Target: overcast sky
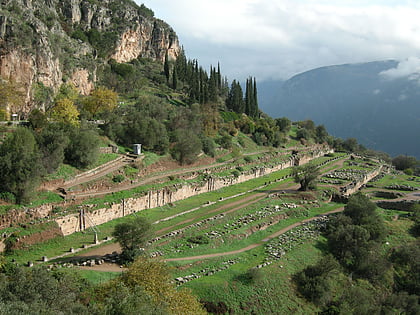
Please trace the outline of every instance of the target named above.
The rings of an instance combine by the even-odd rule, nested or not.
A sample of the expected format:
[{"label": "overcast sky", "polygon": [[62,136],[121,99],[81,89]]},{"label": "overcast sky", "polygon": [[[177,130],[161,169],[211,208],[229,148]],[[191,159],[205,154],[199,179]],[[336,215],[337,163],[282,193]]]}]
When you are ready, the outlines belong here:
[{"label": "overcast sky", "polygon": [[139,4],[143,3],[154,11],[156,17],[165,20],[173,27],[185,49],[188,58],[197,59],[207,70],[210,64],[215,65],[220,61],[222,72],[231,80],[254,76],[260,81],[268,79],[286,79],[298,73],[319,67],[329,65],[391,59],[402,60],[403,64],[396,70],[385,75],[394,76],[405,74],[420,73],[420,1],[414,0],[231,0],[135,0]]}]

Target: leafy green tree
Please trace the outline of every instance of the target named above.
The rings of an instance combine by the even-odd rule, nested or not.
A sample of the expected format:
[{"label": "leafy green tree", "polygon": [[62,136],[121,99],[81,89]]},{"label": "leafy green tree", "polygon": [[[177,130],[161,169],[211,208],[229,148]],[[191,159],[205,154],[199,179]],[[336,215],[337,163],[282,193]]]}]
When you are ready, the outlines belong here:
[{"label": "leafy green tree", "polygon": [[25,104],[25,97],[22,85],[12,80],[5,80],[0,77],[0,110],[4,111],[4,113],[10,114],[10,112],[20,114],[22,114],[22,110]]},{"label": "leafy green tree", "polygon": [[193,314],[195,315],[206,314],[201,305],[188,289],[183,289],[177,290],[171,279],[166,265],[162,262],[156,260],[148,259],[144,257],[139,257],[129,268],[129,270],[122,275],[121,280],[130,290],[135,290],[135,288],[142,287],[147,294],[151,296],[153,300],[159,305],[166,305],[168,314]]},{"label": "leafy green tree", "polygon": [[381,250],[381,246],[386,234],[386,230],[381,217],[375,212],[376,206],[365,195],[358,193],[350,197],[343,213],[330,220],[325,233],[327,238],[328,246],[330,251],[342,265],[357,276],[370,280],[376,283],[382,282],[385,285],[391,285],[387,276],[389,272],[390,265],[383,256]]},{"label": "leafy green tree", "polygon": [[402,291],[403,292],[399,292],[389,295],[382,305],[381,314],[420,314],[420,306],[418,302],[418,295],[414,294],[410,295],[406,292]]},{"label": "leafy green tree", "polygon": [[216,153],[216,145],[213,139],[208,137],[204,137],[202,140],[202,144],[203,152],[208,155],[212,157],[214,157]]},{"label": "leafy green tree", "polygon": [[400,155],[392,159],[392,163],[398,171],[399,170],[404,170],[412,168],[420,164],[420,162],[414,157],[412,156]]},{"label": "leafy green tree", "polygon": [[315,136],[318,143],[323,143],[328,141],[328,137],[329,135],[324,125],[317,125],[315,129]]},{"label": "leafy green tree", "polygon": [[122,223],[116,225],[112,234],[121,246],[123,251],[122,255],[124,262],[129,262],[134,261],[135,257],[139,255],[141,252],[140,248],[146,244],[147,240],[151,239],[152,235],[152,227],[150,223],[143,217],[136,217],[130,221]]},{"label": "leafy green tree", "polygon": [[107,284],[102,287],[97,307],[100,313],[108,315],[133,314],[144,314],[165,315],[169,313],[164,303],[154,301],[149,294],[146,293],[142,287],[138,286],[131,288],[126,286],[124,283],[115,281],[111,284]]},{"label": "leafy green tree", "polygon": [[294,177],[295,182],[300,184],[302,186],[298,189],[302,191],[306,191],[309,189],[313,189],[315,186],[315,182],[317,178],[320,174],[319,169],[319,167],[312,163],[309,163],[304,165],[295,167],[293,168],[291,173],[292,177]]},{"label": "leafy green tree", "polygon": [[34,136],[28,128],[18,128],[15,132],[6,139],[0,147],[0,191],[7,192],[14,194],[18,203],[28,202],[35,189],[43,174],[43,170],[37,143],[36,142]]},{"label": "leafy green tree", "polygon": [[57,124],[50,124],[43,129],[37,136],[37,140],[42,157],[42,163],[47,173],[51,173],[58,169],[61,163],[63,163],[65,156],[65,151],[70,142],[69,136],[67,131],[63,129],[61,125]]},{"label": "leafy green tree", "polygon": [[50,111],[50,115],[53,120],[57,122],[70,124],[75,126],[79,124],[79,112],[73,101],[67,98],[61,98],[56,101],[55,105]]},{"label": "leafy green tree", "polygon": [[80,279],[74,273],[58,272],[53,272],[41,267],[29,268],[14,267],[10,272],[4,274],[0,274],[0,313],[5,314],[54,314],[63,313],[63,309],[68,314],[89,314],[88,306],[84,302],[84,294],[88,292],[90,288],[87,282]]},{"label": "leafy green tree", "polygon": [[171,151],[171,156],[182,164],[191,164],[196,161],[199,153],[202,149],[202,144],[200,139],[198,135],[190,130],[184,129],[180,129],[176,131],[176,142]]},{"label": "leafy green tree", "polygon": [[405,291],[411,294],[418,294],[420,291],[419,273],[420,269],[420,241],[418,238],[415,242],[402,245],[393,252],[390,258],[393,263],[396,289],[400,291]]},{"label": "leafy green tree", "polygon": [[345,140],[342,145],[344,150],[348,152],[357,152],[359,149],[359,145],[357,141],[357,139],[353,138],[349,138]]},{"label": "leafy green tree", "polygon": [[284,117],[280,118],[276,118],[275,120],[276,124],[280,131],[287,134],[290,131],[291,127],[291,121],[287,117]]},{"label": "leafy green tree", "polygon": [[54,93],[51,87],[49,87],[45,86],[42,82],[37,82],[39,83],[34,84],[32,90],[33,88],[33,96],[34,94],[33,101],[37,108],[42,108],[46,111],[50,109],[50,108],[53,104],[53,93]]},{"label": "leafy green tree", "polygon": [[367,196],[359,192],[350,197],[348,202],[344,210],[343,214],[351,218],[353,224],[362,226],[366,228],[369,232],[370,236],[370,240],[381,241],[385,238],[386,230],[382,219],[376,212],[377,207],[375,203],[371,202]]},{"label": "leafy green tree", "polygon": [[84,109],[88,112],[94,117],[97,113],[114,110],[117,106],[118,97],[117,93],[112,90],[108,89],[104,87],[97,87],[84,101]]},{"label": "leafy green tree", "polygon": [[308,129],[304,128],[299,128],[301,129],[298,129],[296,134],[298,139],[302,139],[309,140],[311,139],[311,133]]},{"label": "leafy green tree", "polygon": [[71,131],[70,138],[70,142],[65,151],[65,161],[69,164],[78,168],[85,168],[90,165],[96,162],[99,155],[99,139],[97,133],[91,130],[81,130],[77,128]]},{"label": "leafy green tree", "polygon": [[56,102],[61,99],[68,99],[74,103],[78,100],[79,96],[79,93],[75,86],[71,83],[65,83],[61,85],[57,94],[55,98],[55,102]]},{"label": "leafy green tree", "polygon": [[375,288],[367,281],[359,279],[347,288],[344,293],[340,298],[338,302],[339,306],[340,314],[378,314],[380,307],[377,302]]},{"label": "leafy green tree", "polygon": [[48,123],[47,117],[45,113],[38,109],[33,109],[30,113],[28,119],[28,120],[30,124],[33,129],[41,129],[47,125]]},{"label": "leafy green tree", "polygon": [[316,265],[306,267],[306,268],[294,276],[294,280],[297,285],[299,292],[307,299],[320,306],[323,306],[329,303],[333,298],[333,287],[334,277],[339,271],[340,267],[336,260],[330,254],[322,258]]}]

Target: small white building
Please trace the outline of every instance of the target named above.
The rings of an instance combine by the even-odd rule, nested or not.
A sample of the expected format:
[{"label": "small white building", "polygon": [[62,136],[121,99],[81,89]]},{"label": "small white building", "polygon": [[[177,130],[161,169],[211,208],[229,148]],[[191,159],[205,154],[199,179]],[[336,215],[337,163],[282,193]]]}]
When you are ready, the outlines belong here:
[{"label": "small white building", "polygon": [[140,144],[133,144],[133,150],[135,155],[140,155],[142,154],[141,149],[142,145]]}]

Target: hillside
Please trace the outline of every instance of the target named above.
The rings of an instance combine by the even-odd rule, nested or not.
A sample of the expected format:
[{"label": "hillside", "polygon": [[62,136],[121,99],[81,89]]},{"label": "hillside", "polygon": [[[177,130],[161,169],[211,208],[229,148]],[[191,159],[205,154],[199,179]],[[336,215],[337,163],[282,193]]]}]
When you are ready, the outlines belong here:
[{"label": "hillside", "polygon": [[43,93],[55,94],[64,82],[72,82],[81,94],[88,95],[101,80],[109,61],[114,60],[121,63],[130,61],[141,57],[163,62],[167,54],[173,60],[179,55],[180,48],[176,34],[168,24],[154,17],[153,11],[132,1],[91,1],[83,0],[45,1],[1,0],[0,5],[0,77],[20,83],[25,95],[25,105],[14,110],[24,117],[34,106],[43,107],[45,103],[37,103],[34,97],[40,89]]},{"label": "hillside", "polygon": [[[189,60],[170,26],[155,17],[153,11],[130,0],[0,0],[0,314],[301,314],[326,313],[367,314],[418,313],[418,284],[412,282],[418,275],[416,244],[420,222],[418,214],[420,179],[417,161],[403,156],[398,163],[404,172],[396,171],[383,154],[362,148],[354,141],[343,141],[330,136],[322,125],[316,126],[311,120],[294,122],[287,118],[273,119],[258,108],[256,79],[249,76],[243,89],[237,80],[227,81],[219,65],[203,69],[197,60]],[[345,203],[356,205],[355,216],[364,220],[342,218],[349,213]],[[307,82],[296,78],[296,87]]]},{"label": "hillside", "polygon": [[278,82],[275,91],[275,95],[260,93],[260,104],[263,110],[275,117],[285,116],[295,120],[313,119],[317,124],[323,124],[332,135],[343,138],[355,138],[362,144],[370,148],[387,152],[392,155],[405,154],[420,157],[420,148],[417,144],[420,131],[419,119],[420,115],[420,94],[417,81],[406,77],[391,80],[380,74],[386,70],[397,67],[398,63],[394,61],[379,61],[377,62],[331,66],[312,70],[295,76],[284,82]]}]

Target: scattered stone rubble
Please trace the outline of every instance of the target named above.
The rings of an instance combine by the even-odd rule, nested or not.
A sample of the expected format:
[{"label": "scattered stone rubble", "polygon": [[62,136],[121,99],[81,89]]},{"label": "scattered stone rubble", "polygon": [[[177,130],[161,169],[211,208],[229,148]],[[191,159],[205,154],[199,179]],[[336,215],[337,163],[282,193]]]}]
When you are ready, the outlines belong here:
[{"label": "scattered stone rubble", "polygon": [[192,280],[198,279],[205,276],[211,276],[218,272],[228,269],[231,266],[237,263],[238,263],[239,259],[233,259],[226,261],[222,262],[221,266],[215,267],[208,267],[203,269],[198,272],[185,276],[176,278],[175,281],[178,286],[186,283]]},{"label": "scattered stone rubble", "polygon": [[85,266],[92,267],[96,265],[101,265],[105,263],[117,263],[119,259],[119,255],[116,251],[111,254],[107,254],[103,256],[95,258],[81,258],[77,260],[65,261],[66,262],[61,261],[48,265],[48,269],[70,268],[78,266]]},{"label": "scattered stone rubble", "polygon": [[214,230],[206,233],[206,237],[207,236],[212,239],[220,237],[223,235],[239,229],[252,223],[256,221],[261,220],[265,218],[270,217],[279,212],[281,212],[287,209],[293,209],[299,207],[295,204],[291,203],[284,203],[280,206],[276,206],[266,207],[253,213],[248,214],[239,218],[232,223],[226,223],[222,229],[223,230]]},{"label": "scattered stone rubble", "polygon": [[413,191],[420,190],[416,187],[414,187],[407,185],[403,185],[394,184],[384,187],[387,189],[393,190],[408,191]]},{"label": "scattered stone rubble", "polygon": [[[270,206],[265,207],[253,213],[242,216],[231,223],[227,223],[219,229],[215,229],[205,233],[205,235],[210,239],[216,239],[235,231],[245,226],[248,226],[257,221],[271,217],[280,212],[284,212],[286,210],[298,208],[298,205],[291,203],[283,203],[282,205]],[[168,253],[178,253],[200,246],[199,244],[195,244],[188,242],[180,242],[167,248],[152,252],[149,256],[154,257],[161,256]],[[223,214],[203,220],[187,227],[167,234],[161,237],[158,237],[150,241],[149,244],[163,239],[180,235],[187,229],[194,227],[198,227],[203,225],[203,223],[207,223],[214,220],[222,218]]]},{"label": "scattered stone rubble", "polygon": [[317,238],[320,234],[320,231],[324,228],[329,219],[327,216],[321,216],[313,220],[305,223],[287,232],[272,240],[265,246],[267,255],[263,264],[256,267],[261,268],[268,265],[284,256],[287,252],[291,250],[295,247],[299,245],[303,244],[308,240]]}]

